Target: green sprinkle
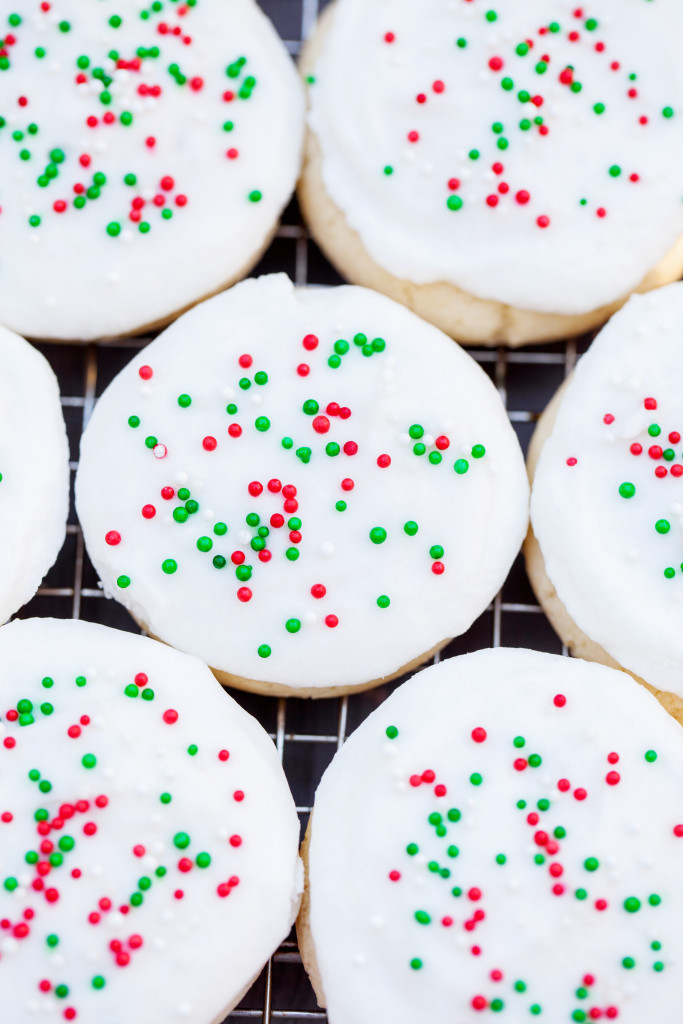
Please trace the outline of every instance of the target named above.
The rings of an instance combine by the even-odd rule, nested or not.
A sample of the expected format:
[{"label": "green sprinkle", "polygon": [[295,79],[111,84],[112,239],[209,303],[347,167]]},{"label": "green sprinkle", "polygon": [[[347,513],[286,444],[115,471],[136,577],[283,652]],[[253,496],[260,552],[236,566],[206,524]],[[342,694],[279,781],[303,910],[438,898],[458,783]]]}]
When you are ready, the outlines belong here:
[{"label": "green sprinkle", "polygon": [[181,394],[178,398],[178,405],[182,408],[187,408],[191,405],[192,399],[188,394]]},{"label": "green sprinkle", "polygon": [[286,621],[285,626],[286,630],[290,633],[297,633],[301,628],[301,620],[293,618]]},{"label": "green sprinkle", "polygon": [[473,773],[470,777],[470,784],[477,786],[481,784],[483,780],[483,776],[479,773]]},{"label": "green sprinkle", "polygon": [[668,533],[670,529],[670,522],[665,519],[659,519],[655,524],[655,530],[660,534],[664,535]]},{"label": "green sprinkle", "polygon": [[268,658],[271,654],[271,647],[267,644],[263,644],[258,647],[257,652],[259,657],[264,658]]},{"label": "green sprinkle", "polygon": [[645,760],[649,763],[654,763],[657,759],[657,753],[653,750],[649,750],[644,754]]},{"label": "green sprinkle", "polygon": [[170,575],[175,573],[178,567],[177,562],[173,559],[168,558],[164,560],[161,567],[163,572]]},{"label": "green sprinkle", "polygon": [[641,903],[639,899],[635,897],[628,897],[624,902],[624,909],[630,913],[634,913],[638,911],[641,907]]},{"label": "green sprinkle", "polygon": [[211,863],[211,856],[206,852],[202,852],[198,854],[196,859],[196,863],[199,868],[204,869],[208,867]]},{"label": "green sprinkle", "polygon": [[619,493],[623,498],[628,499],[632,498],[636,494],[636,489],[634,484],[629,482],[623,482],[619,487]]},{"label": "green sprinkle", "polygon": [[97,990],[100,990],[105,987],[106,982],[104,977],[100,975],[94,976],[91,983],[93,988]]},{"label": "green sprinkle", "polygon": [[90,769],[94,768],[97,762],[95,755],[91,754],[86,754],[82,759],[82,764],[86,769]]},{"label": "green sprinkle", "polygon": [[417,922],[423,925],[427,925],[431,923],[431,919],[430,915],[426,912],[422,910],[417,910],[414,915]]},{"label": "green sprinkle", "polygon": [[372,543],[378,545],[384,543],[387,537],[387,531],[381,527],[375,527],[370,530],[369,536]]},{"label": "green sprinkle", "polygon": [[389,726],[386,730],[386,734],[389,739],[395,739],[399,734],[399,730],[394,726]]},{"label": "green sprinkle", "polygon": [[584,866],[585,870],[592,872],[598,869],[599,865],[599,861],[594,857],[588,857],[584,862]]},{"label": "green sprinkle", "polygon": [[469,465],[468,461],[464,459],[458,459],[454,464],[454,469],[457,474],[461,475],[467,472]]},{"label": "green sprinkle", "polygon": [[421,969],[423,965],[423,961],[418,958],[414,958],[410,961],[410,965],[413,970],[417,970]]},{"label": "green sprinkle", "polygon": [[463,200],[457,195],[453,194],[448,197],[446,205],[450,210],[455,211],[460,210],[463,205]]}]

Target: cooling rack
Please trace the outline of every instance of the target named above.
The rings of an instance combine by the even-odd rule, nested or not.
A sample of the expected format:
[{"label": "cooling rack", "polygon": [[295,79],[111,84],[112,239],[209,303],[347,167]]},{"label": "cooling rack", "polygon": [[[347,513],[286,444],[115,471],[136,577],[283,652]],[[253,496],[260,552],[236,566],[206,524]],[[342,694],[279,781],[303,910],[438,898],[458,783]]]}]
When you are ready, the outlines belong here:
[{"label": "cooling rack", "polygon": [[[401,679],[363,694],[315,701],[270,698],[231,691],[240,704],[263,724],[275,742],[296,801],[303,836],[319,778],[346,737],[400,684]],[[504,349],[470,349],[471,354],[491,377],[504,402],[525,452],[538,415],[591,340],[587,337],[556,344],[511,351]],[[135,632],[139,631],[122,606],[103,597],[96,574],[86,554],[72,499],[66,544],[36,597],[18,613],[22,618],[32,615],[83,619]],[[77,464],[80,435],[96,401],[111,380],[150,338],[139,337],[115,344],[78,346],[37,344],[58,376],[70,442],[72,481]],[[434,661],[490,646],[528,647],[553,653],[567,654],[535,600],[518,557],[500,593],[470,629],[441,652]],[[276,952],[251,990],[224,1023],[248,1020],[263,1024],[284,1019],[294,1024],[310,1021],[327,1022],[327,1015],[318,1008],[292,933]],[[331,285],[343,283],[305,231],[296,203],[292,201],[272,244],[253,274],[284,271],[299,285]],[[328,0],[259,0],[294,57]]]}]

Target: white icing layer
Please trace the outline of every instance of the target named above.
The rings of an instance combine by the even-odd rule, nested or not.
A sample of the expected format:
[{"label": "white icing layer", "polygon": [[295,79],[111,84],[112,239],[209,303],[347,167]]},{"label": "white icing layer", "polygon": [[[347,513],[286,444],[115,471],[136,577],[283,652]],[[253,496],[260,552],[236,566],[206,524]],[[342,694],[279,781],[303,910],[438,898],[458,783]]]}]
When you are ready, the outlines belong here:
[{"label": "white icing layer", "polygon": [[683,234],[680,169],[683,159],[683,76],[677,48],[683,29],[683,11],[678,0],[597,0],[577,7],[576,0],[501,0],[493,6],[480,0],[376,0],[338,0],[310,92],[310,123],[322,146],[324,186],[377,264],[396,277],[420,284],[447,281],[480,298],[547,313],[582,314],[618,299],[636,287]]},{"label": "white icing layer", "polygon": [[622,1024],[675,1019],[680,990],[683,841],[683,767],[680,728],[644,689],[613,669],[529,651],[498,649],[448,660],[405,683],[360,726],[327,769],[316,795],[310,849],[311,932],[331,1024],[416,1024],[472,1024],[480,1020],[566,1022],[617,1019]]},{"label": "white icing layer", "polygon": [[76,621],[25,620],[0,629],[0,1002],[4,1021],[45,1023],[65,1019],[106,1024],[143,1024],[184,1019],[203,1024],[221,1019],[288,931],[298,906],[301,885],[297,816],[275,749],[261,726],[224,693],[203,664],[151,640]]},{"label": "white icing layer", "polygon": [[0,625],[33,596],[47,570],[52,566],[64,541],[69,499],[69,452],[57,381],[49,365],[39,352],[17,335],[0,326]]},{"label": "white icing layer", "polygon": [[[520,449],[497,392],[478,365],[447,337],[387,298],[357,287],[297,292],[284,274],[246,282],[190,311],[134,359],[105,392],[84,435],[77,485],[77,505],[90,555],[107,589],[160,638],[234,675],[299,687],[352,686],[388,675],[443,640],[466,630],[499,589],[525,533],[528,489]],[[140,417],[140,427],[128,426],[129,415]]]},{"label": "white icing layer", "polygon": [[166,2],[158,13],[147,0],[54,0],[45,13],[40,4],[16,5],[23,20],[14,26],[8,5],[0,16],[0,39],[12,36],[0,75],[2,90],[0,141],[0,322],[31,336],[76,339],[122,334],[167,317],[234,279],[258,257],[292,191],[299,171],[304,105],[295,69],[273,27],[252,0]]},{"label": "white icing layer", "polygon": [[543,448],[533,483],[532,521],[549,577],[576,625],[620,663],[657,688],[683,696],[683,641],[680,628],[683,588],[683,399],[678,379],[683,370],[683,284],[673,284],[644,297],[635,297],[603,329],[579,364],[564,395],[551,434]]}]

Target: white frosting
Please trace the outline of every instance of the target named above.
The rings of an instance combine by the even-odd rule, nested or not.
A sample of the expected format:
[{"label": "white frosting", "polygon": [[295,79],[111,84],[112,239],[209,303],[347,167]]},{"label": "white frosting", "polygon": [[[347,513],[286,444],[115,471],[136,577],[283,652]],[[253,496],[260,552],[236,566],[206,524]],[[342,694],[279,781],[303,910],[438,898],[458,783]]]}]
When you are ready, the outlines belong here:
[{"label": "white frosting", "polygon": [[17,335],[0,326],[0,625],[33,596],[46,572],[53,564],[65,538],[69,496],[69,452],[57,381],[49,365],[39,352]]},{"label": "white frosting", "polygon": [[[0,725],[0,1002],[4,1021],[53,1022],[75,1009],[77,1021],[135,1024],[186,1017],[199,1024],[221,1019],[288,931],[298,907],[301,886],[297,816],[275,749],[261,726],[224,693],[203,664],[153,641],[77,621],[25,620],[0,629],[0,670],[4,692]],[[20,699],[32,702],[31,722],[11,721]],[[48,811],[47,830],[35,819],[38,808]],[[126,696],[125,690],[138,676],[139,696]],[[229,894],[221,896],[218,888],[233,879]],[[177,722],[163,720],[168,710],[177,711]],[[93,767],[83,766],[88,754],[97,760]]]},{"label": "white frosting", "polygon": [[[683,8],[678,0],[594,0],[577,8],[576,0],[499,0],[494,4],[468,0],[337,0],[331,27],[315,70],[310,123],[322,146],[324,185],[377,264],[396,277],[418,283],[449,282],[476,296],[546,313],[582,314],[618,299],[637,286],[683,234],[680,169],[683,159],[683,81],[678,42],[683,31]],[[559,77],[571,65],[580,93]],[[517,98],[521,90],[544,101],[541,106]],[[463,204],[457,211],[447,208],[448,196],[459,196]],[[528,40],[534,45],[524,56],[515,51]],[[534,71],[542,58],[549,58],[545,74]],[[523,189],[531,198],[522,206],[515,198]],[[538,226],[538,217],[551,218],[545,229]],[[609,175],[613,165],[622,168],[619,177]],[[662,116],[665,107],[673,108],[673,118]]]},{"label": "white frosting", "polygon": [[[299,170],[304,105],[295,69],[273,27],[252,0],[197,0],[196,4],[165,3],[158,13],[147,0],[53,0],[48,11],[16,5],[24,21],[16,27],[7,20],[14,7],[6,6],[0,18],[0,40],[9,33],[16,41],[6,48],[9,68],[0,71],[3,93],[0,127],[0,321],[28,335],[79,340],[125,333],[164,318],[226,284],[258,257],[292,191]],[[75,186],[92,187],[97,173],[107,178],[82,210],[75,207]],[[44,188],[37,182],[47,166],[57,173]],[[106,232],[112,223],[121,229],[115,237]],[[61,150],[62,162],[54,162],[52,150]],[[68,204],[63,212],[54,211],[54,202]],[[134,185],[123,182],[130,173],[138,178]],[[76,63],[81,56],[90,62],[84,69]]]},{"label": "white frosting", "polygon": [[[310,850],[311,931],[331,1024],[415,1024],[472,1024],[480,1020],[565,1022],[618,1019],[621,1024],[674,1019],[680,993],[683,839],[672,830],[683,821],[683,770],[680,728],[644,689],[613,669],[529,651],[498,649],[447,660],[403,685],[360,726],[327,769],[316,795]],[[555,706],[555,695],[566,697],[565,706]]]},{"label": "white frosting", "polygon": [[[102,396],[83,438],[76,501],[89,552],[106,588],[158,637],[234,675],[301,688],[360,684],[390,674],[437,643],[466,630],[498,590],[525,535],[528,489],[520,448],[496,390],[479,366],[448,338],[389,299],[361,288],[296,291],[285,275],[276,275],[246,282],[192,310],[131,361]],[[266,562],[251,545],[261,527],[268,529]],[[199,505],[182,524],[172,518],[188,497]],[[327,363],[339,341],[349,349],[336,368]],[[234,552],[254,571],[247,581],[231,559]],[[373,354],[366,357],[353,339],[362,331]],[[375,544],[369,535],[376,527],[387,531],[386,541]],[[283,489],[269,490],[269,481],[296,488],[294,499]],[[308,399],[318,403],[318,417],[303,410]],[[178,570],[168,575],[161,566],[172,558]],[[414,424],[424,431],[421,441],[408,435]],[[309,334],[320,340],[312,351],[304,347]],[[106,543],[110,530],[121,535],[119,544]],[[230,424],[240,424],[241,437],[229,436]],[[177,492],[171,501],[161,497],[164,486]],[[417,522],[418,532],[408,536],[403,525]],[[203,438],[215,439],[216,449],[205,451]],[[243,353],[254,360],[249,368],[238,364]],[[200,538],[208,538],[210,551],[197,550]],[[132,413],[142,420],[136,429],[127,424]],[[333,416],[329,403],[351,412]],[[382,454],[392,459],[387,468],[377,466]],[[326,588],[322,598],[311,593],[315,584]],[[153,518],[144,518],[142,508],[154,505]],[[340,446],[339,455],[326,454],[327,445]],[[215,523],[227,525],[227,534],[216,534]],[[191,406],[179,406],[182,394],[191,397]],[[290,619],[300,623],[299,631],[288,632]],[[131,580],[129,587],[116,584],[122,574]],[[247,588],[251,599],[240,601],[240,588]],[[425,445],[425,454],[413,454],[416,443]],[[258,656],[261,645],[270,647],[270,656]],[[448,446],[438,451],[437,440],[443,435]],[[153,450],[146,446],[147,436],[159,442]],[[263,493],[249,494],[252,481]],[[217,570],[214,557],[228,561]]]},{"label": "white frosting", "polygon": [[[532,502],[532,524],[542,550],[547,572],[560,599],[577,625],[621,664],[657,688],[683,696],[683,639],[680,628],[683,588],[683,440],[683,399],[678,381],[683,371],[683,284],[673,284],[644,297],[634,297],[604,328],[580,363],[564,395],[551,434],[545,444],[535,474]],[[624,498],[619,491],[624,482],[635,486],[635,495]],[[646,409],[645,399],[655,399],[657,408]],[[641,455],[630,452],[633,444],[641,446]]]}]

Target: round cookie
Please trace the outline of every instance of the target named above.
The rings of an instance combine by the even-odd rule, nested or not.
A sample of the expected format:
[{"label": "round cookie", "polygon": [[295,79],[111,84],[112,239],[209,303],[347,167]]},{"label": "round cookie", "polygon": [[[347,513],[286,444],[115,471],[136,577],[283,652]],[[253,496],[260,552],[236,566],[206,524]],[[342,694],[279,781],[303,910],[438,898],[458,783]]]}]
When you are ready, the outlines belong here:
[{"label": "round cookie", "polygon": [[[676,42],[683,30],[683,12],[676,0],[596,0],[589,7],[543,0],[502,0],[493,8],[468,0],[379,1],[369,8],[362,0],[338,0],[326,10],[301,58],[309,84],[309,129],[299,199],[316,240],[348,280],[385,292],[464,343],[519,345],[583,332],[602,324],[634,290],[646,290],[678,279],[683,271],[683,213],[677,169],[683,159],[683,80]],[[362,67],[362,73],[349,75],[349,66]]]},{"label": "round cookie", "polygon": [[34,595],[47,571],[53,564],[64,541],[69,505],[69,452],[57,381],[45,357],[20,337],[0,326],[0,625],[4,622]]},{"label": "round cookie", "polygon": [[532,478],[532,533],[526,543],[527,567],[534,590],[562,639],[579,655],[623,667],[652,687],[667,708],[683,721],[683,685],[679,677],[683,653],[678,624],[683,593],[681,525],[683,514],[683,458],[681,442],[683,407],[677,389],[677,372],[683,368],[683,284],[673,284],[646,297],[635,297],[608,323],[579,363],[573,377],[551,403],[538,426],[530,453],[529,471]]},{"label": "round cookie", "polygon": [[496,649],[449,659],[403,685],[361,725],[335,757],[317,791],[307,844],[307,890],[298,926],[300,946],[321,1004],[326,1004],[330,1024],[412,1023],[417,1020],[474,1024],[494,1012],[502,1020],[563,1022],[673,1020],[680,992],[683,841],[683,762],[680,729],[641,687],[606,667],[530,651]]},{"label": "round cookie", "polygon": [[192,310],[131,361],[101,398],[83,438],[75,496],[88,550],[105,587],[153,636],[202,657],[224,682],[268,693],[321,696],[361,689],[401,673],[468,628],[499,589],[524,537],[527,520],[528,487],[519,445],[496,390],[479,366],[440,332],[383,296],[358,288],[296,290],[284,274],[248,281]]},{"label": "round cookie", "polygon": [[141,0],[55,0],[6,8],[0,19],[0,72],[4,99],[0,115],[0,229],[4,243],[0,255],[0,322],[28,336],[79,341],[121,335],[166,322],[181,310],[240,278],[253,266],[269,242],[293,190],[300,167],[303,130],[303,96],[295,68],[275,30],[253,0],[148,3]]},{"label": "round cookie", "polygon": [[224,693],[203,664],[151,640],[84,622],[34,619],[14,622],[0,630],[0,994],[4,1020],[44,1023],[67,1019],[110,1024],[148,1024],[153,1020],[190,1020],[195,1024],[223,1021],[289,929],[299,907],[302,878],[298,852],[298,817],[273,744],[258,723]]}]

